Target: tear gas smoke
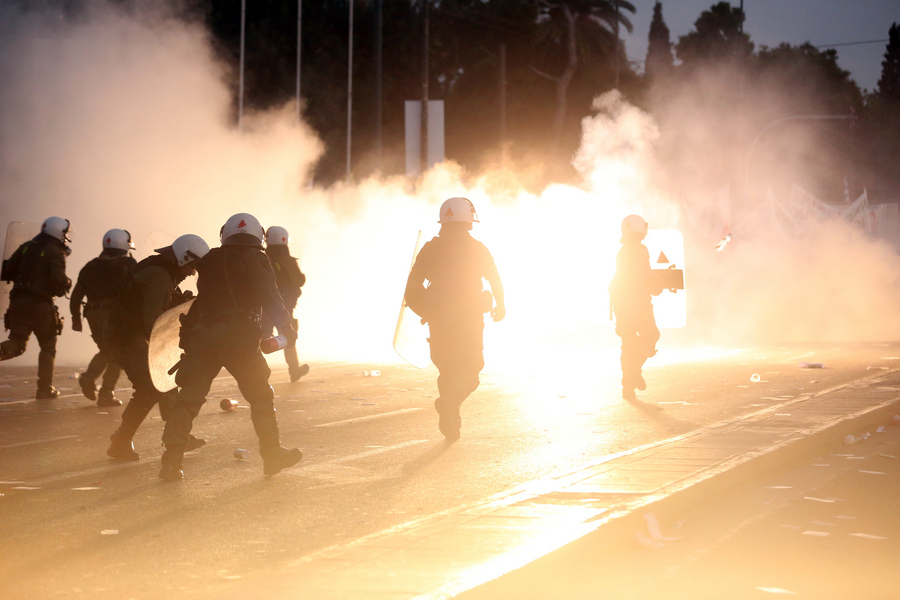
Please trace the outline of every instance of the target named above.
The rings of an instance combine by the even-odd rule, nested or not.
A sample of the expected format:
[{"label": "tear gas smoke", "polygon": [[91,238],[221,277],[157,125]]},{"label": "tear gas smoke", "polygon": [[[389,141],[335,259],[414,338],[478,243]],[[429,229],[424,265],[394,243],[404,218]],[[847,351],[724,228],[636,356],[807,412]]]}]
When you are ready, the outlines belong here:
[{"label": "tear gas smoke", "polygon": [[[597,99],[597,115],[584,120],[584,141],[575,159],[583,185],[550,185],[537,195],[514,188],[495,195],[497,176],[468,176],[449,162],[427,173],[412,193],[405,178],[374,178],[324,189],[310,185],[309,174],[323,147],[308,126],[296,123],[292,107],[246,116],[242,133],[231,124],[233,109],[223,66],[215,60],[202,26],[177,21],[161,10],[133,8],[128,12],[96,2],[87,18],[71,23],[43,14],[0,9],[0,132],[0,196],[2,221],[41,221],[52,214],[71,219],[75,234],[68,270],[71,277],[100,250],[100,236],[113,226],[129,230],[138,246],[153,232],[195,233],[217,246],[219,227],[234,212],[251,212],[265,225],[286,226],[308,281],[298,306],[301,359],[392,360],[391,341],[417,231],[424,227],[426,240],[436,232],[438,205],[449,196],[465,195],[474,201],[481,220],[472,233],[492,250],[506,286],[509,317],[500,327],[486,327],[486,350],[528,359],[544,345],[558,343],[613,343],[606,288],[613,271],[622,216],[640,212],[654,228],[685,227],[683,195],[664,192],[674,180],[659,158],[660,134],[654,119],[613,94]],[[746,228],[721,254],[697,231],[685,229],[688,245],[689,329],[702,339],[733,346],[764,330],[783,339],[819,336],[849,340],[898,336],[888,311],[897,304],[898,259],[890,249],[839,223],[826,223],[797,238],[776,237],[763,226]],[[94,350],[87,336],[66,331],[59,341],[59,363],[84,365]]]}]

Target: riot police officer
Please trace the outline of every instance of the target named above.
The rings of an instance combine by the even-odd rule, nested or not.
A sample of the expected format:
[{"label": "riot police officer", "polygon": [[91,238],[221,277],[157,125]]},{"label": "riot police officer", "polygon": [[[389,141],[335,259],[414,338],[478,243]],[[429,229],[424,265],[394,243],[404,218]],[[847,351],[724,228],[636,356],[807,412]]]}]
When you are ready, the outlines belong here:
[{"label": "riot police officer", "polygon": [[616,272],[609,286],[610,304],[616,320],[616,333],[621,339],[622,394],[625,400],[636,400],[635,389],[646,390],[646,383],[642,375],[642,368],[646,360],[656,354],[656,344],[661,335],[655,321],[651,297],[662,293],[662,287],[653,279],[648,249],[641,243],[648,233],[648,225],[640,215],[627,215],[621,223],[621,247],[616,257]]},{"label": "riot police officer", "polygon": [[[494,322],[505,318],[504,289],[492,255],[483,243],[473,238],[470,233],[477,216],[472,202],[466,198],[454,197],[445,201],[440,208],[440,234],[425,244],[418,255],[408,278],[405,294],[407,305],[429,325],[430,357],[439,372],[437,384],[439,395],[435,407],[439,415],[439,429],[448,441],[459,439],[461,424],[460,405],[480,384],[479,375],[484,366],[483,347],[484,313],[491,312]],[[494,295],[483,289],[482,279],[487,280]],[[430,282],[427,288],[422,286],[426,280]]]},{"label": "riot police officer", "polygon": [[[306,283],[306,277],[300,269],[297,259],[290,254],[289,245],[289,233],[285,228],[278,226],[271,226],[266,231],[266,246],[265,251],[272,265],[275,276],[277,289],[282,297],[285,308],[292,317],[292,325],[294,329],[298,330],[298,321],[293,316],[297,302],[302,292],[301,288]],[[300,365],[295,343],[284,349],[284,356],[289,368],[289,374],[291,382],[295,382],[310,371],[308,364]],[[265,311],[262,316],[263,330],[264,337],[270,337],[273,333],[274,326]]]},{"label": "riot police officer", "polygon": [[162,434],[165,446],[159,478],[170,481],[183,479],[182,461],[193,422],[205,401],[213,380],[223,367],[234,377],[242,394],[250,405],[252,422],[258,438],[265,476],[273,475],[302,460],[301,450],[282,448],[274,404],[274,393],[267,380],[271,372],[260,348],[261,333],[260,316],[264,310],[290,346],[296,341],[297,336],[278,290],[271,264],[263,251],[264,230],[255,217],[246,213],[238,213],[229,218],[222,227],[220,234],[222,245],[211,250],[198,264],[198,296],[182,325],[182,345],[184,353],[175,379],[180,389]]},{"label": "riot police officer", "polygon": [[[122,424],[112,435],[107,455],[119,460],[138,460],[141,456],[134,450],[133,436],[154,405],[158,404],[162,418],[167,419],[173,394],[160,392],[154,386],[148,363],[149,339],[156,319],[165,311],[189,299],[190,295],[181,291],[177,285],[194,272],[197,263],[210,249],[203,239],[193,234],[179,236],[171,245],[156,250],[155,254],[140,261],[124,290],[112,306],[104,336],[105,343],[111,351],[113,359],[124,369],[135,391],[122,414]],[[191,437],[189,450],[201,447],[206,440]]]},{"label": "riot police officer", "polygon": [[55,362],[57,337],[62,332],[62,321],[53,298],[64,296],[71,287],[71,281],[66,275],[66,258],[72,251],[66,244],[69,240],[70,224],[68,220],[56,216],[45,219],[38,235],[20,246],[3,264],[0,279],[14,283],[10,295],[10,304],[5,317],[5,326],[10,332],[9,339],[0,344],[0,360],[5,360],[19,356],[25,352],[28,339],[33,332],[39,342],[38,373],[36,400],[49,400],[59,396],[59,392],[53,385],[53,374]]},{"label": "riot police officer", "polygon": [[[87,263],[80,271],[70,301],[70,310],[72,317],[72,330],[79,332],[83,329],[81,310],[84,299],[84,316],[87,320],[93,341],[98,345],[98,351],[91,360],[86,370],[79,378],[79,384],[86,398],[97,401],[98,406],[115,406],[123,404],[115,396],[114,390],[122,370],[112,359],[103,339],[103,330],[107,321],[110,308],[127,283],[137,263],[130,253],[135,247],[128,231],[121,229],[111,229],[104,234],[101,254]],[[95,381],[103,374],[102,384],[98,394]]]}]

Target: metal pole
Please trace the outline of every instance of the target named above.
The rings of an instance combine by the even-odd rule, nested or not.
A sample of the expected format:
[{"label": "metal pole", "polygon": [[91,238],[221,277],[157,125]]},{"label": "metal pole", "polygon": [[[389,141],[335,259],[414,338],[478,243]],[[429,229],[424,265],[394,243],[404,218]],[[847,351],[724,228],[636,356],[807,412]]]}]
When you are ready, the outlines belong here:
[{"label": "metal pole", "polygon": [[239,87],[239,102],[238,125],[240,130],[242,127],[242,121],[244,98],[244,74],[245,52],[245,35],[246,13],[246,0],[242,0],[241,5],[240,45]]},{"label": "metal pole", "polygon": [[354,9],[354,0],[349,0],[348,39],[348,73],[347,96],[347,139],[346,176],[349,181],[351,172],[352,123],[353,63],[353,31]]},{"label": "metal pole", "polygon": [[423,74],[422,85],[423,89],[422,110],[421,137],[421,148],[422,174],[428,169],[428,112],[429,90],[429,12],[430,0],[423,0]]},{"label": "metal pole", "polygon": [[298,10],[297,27],[296,71],[296,111],[298,124],[301,122],[301,52],[302,30],[302,0],[298,0],[297,5]]},{"label": "metal pole", "polygon": [[375,56],[376,69],[375,78],[375,82],[376,108],[375,112],[376,138],[376,168],[381,171],[382,165],[382,147],[383,143],[382,134],[383,108],[382,102],[383,90],[383,54],[382,50],[383,42],[383,0],[375,0],[376,21]]},{"label": "metal pole", "polygon": [[615,87],[618,91],[620,80],[620,47],[619,14],[619,1],[615,0],[615,75]]},{"label": "metal pole", "polygon": [[506,87],[507,83],[506,78],[506,44],[500,43],[500,52],[499,94],[500,116],[500,134],[501,152],[504,159],[506,154]]}]

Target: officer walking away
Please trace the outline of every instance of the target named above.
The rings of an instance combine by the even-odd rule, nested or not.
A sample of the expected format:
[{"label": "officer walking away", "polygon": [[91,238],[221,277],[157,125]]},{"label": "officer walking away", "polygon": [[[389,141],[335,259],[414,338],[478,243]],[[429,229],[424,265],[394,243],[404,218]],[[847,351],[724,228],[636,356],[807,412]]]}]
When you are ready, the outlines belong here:
[{"label": "officer walking away", "polygon": [[[168,418],[174,392],[164,393],[157,390],[153,383],[148,362],[149,339],[155,322],[163,312],[191,298],[190,293],[183,293],[177,285],[194,272],[197,262],[210,250],[204,239],[192,234],[179,236],[170,246],[156,249],[154,254],[137,263],[133,275],[111,308],[104,335],[104,343],[110,351],[112,359],[124,369],[135,391],[122,414],[122,424],[111,436],[107,455],[118,460],[139,460],[140,456],[134,449],[133,436],[153,407],[158,404],[163,420]],[[191,437],[189,451],[205,444],[205,440]]]},{"label": "officer walking away", "polygon": [[[110,229],[103,237],[101,254],[87,263],[80,271],[70,299],[70,310],[72,318],[72,330],[79,332],[83,329],[81,310],[84,301],[84,316],[87,320],[93,341],[98,345],[98,351],[91,360],[85,372],[77,380],[86,398],[97,401],[98,406],[105,407],[122,405],[121,401],[115,397],[114,390],[121,373],[121,367],[111,360],[109,349],[104,346],[103,333],[112,304],[121,293],[131,276],[137,263],[130,253],[135,247],[128,231],[120,229]],[[103,374],[102,383],[98,394],[95,381]]]},{"label": "officer walking away", "polygon": [[646,390],[646,384],[642,376],[642,368],[646,360],[656,354],[656,344],[661,336],[654,317],[651,295],[660,295],[662,290],[654,280],[651,271],[649,252],[642,242],[648,232],[648,225],[640,215],[628,215],[621,223],[621,248],[616,257],[616,272],[609,286],[611,311],[615,314],[616,333],[621,339],[622,396],[627,400],[636,400],[635,389]]},{"label": "officer walking away", "polygon": [[282,448],[274,404],[274,393],[268,382],[271,371],[260,349],[261,331],[260,316],[264,311],[290,346],[295,343],[297,336],[276,285],[275,275],[270,262],[263,251],[264,230],[255,217],[246,213],[238,213],[229,218],[222,227],[220,234],[222,245],[211,250],[198,264],[198,296],[182,325],[182,345],[184,352],[176,380],[180,390],[165,426],[163,441],[165,446],[159,478],[169,481],[183,480],[182,461],[193,422],[205,401],[213,380],[223,367],[234,377],[243,396],[250,405],[252,422],[258,438],[265,475],[270,476],[302,460],[301,450]]},{"label": "officer walking away", "polygon": [[72,253],[68,246],[70,225],[68,220],[58,217],[49,217],[42,224],[41,231],[37,236],[21,245],[3,264],[0,279],[14,284],[10,294],[10,304],[4,318],[6,329],[10,332],[9,339],[0,343],[0,360],[6,360],[19,356],[25,352],[28,339],[33,332],[40,346],[36,400],[49,400],[59,396],[58,390],[52,385],[56,351],[57,337],[61,334],[63,322],[53,298],[64,296],[71,287],[71,281],[66,275],[66,257]]},{"label": "officer walking away", "polygon": [[[505,318],[504,290],[493,257],[484,244],[472,237],[469,232],[478,220],[473,204],[467,198],[456,197],[445,200],[440,209],[440,234],[425,244],[418,255],[408,278],[405,294],[407,305],[429,325],[430,357],[440,373],[437,380],[439,395],[435,407],[439,415],[439,429],[448,441],[459,439],[461,426],[460,405],[480,385],[479,375],[484,366],[483,345],[484,313],[491,312],[494,322]],[[483,289],[482,279],[487,280],[494,295]]]},{"label": "officer walking away", "polygon": [[[306,283],[306,277],[299,268],[298,260],[290,254],[289,245],[289,234],[285,228],[278,226],[271,226],[266,231],[266,255],[268,256],[275,274],[276,286],[283,300],[284,307],[290,315],[293,329],[298,331],[298,320],[293,317],[297,302],[302,292],[301,288]],[[291,382],[295,382],[310,371],[308,364],[299,364],[296,344],[292,344],[284,349],[284,356],[289,368],[289,374]],[[274,326],[267,313],[263,312],[262,319],[264,337],[272,337]]]}]

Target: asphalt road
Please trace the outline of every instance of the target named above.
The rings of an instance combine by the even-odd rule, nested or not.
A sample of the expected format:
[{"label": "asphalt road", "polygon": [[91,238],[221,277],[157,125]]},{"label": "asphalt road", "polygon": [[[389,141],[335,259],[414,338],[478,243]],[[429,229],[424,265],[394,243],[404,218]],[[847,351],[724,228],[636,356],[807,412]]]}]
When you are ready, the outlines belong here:
[{"label": "asphalt road", "polygon": [[725,491],[659,511],[647,510],[601,535],[587,536],[520,569],[459,596],[459,600],[538,599],[595,600],[602,597],[620,600],[759,600],[782,597],[830,600],[845,598],[892,600],[896,598],[900,562],[900,519],[896,516],[900,498],[900,420],[886,416],[863,431],[853,431],[850,445],[838,439],[795,455],[784,451],[782,464],[729,486]]},{"label": "asphalt road", "polygon": [[[849,344],[738,350],[664,348],[645,371],[649,389],[631,404],[620,399],[616,351],[600,349],[575,353],[559,347],[527,365],[490,362],[481,387],[463,406],[462,439],[448,446],[437,430],[435,371],[390,364],[313,364],[309,377],[290,385],[283,370],[272,377],[284,445],[303,448],[303,463],[272,478],[264,478],[246,404],[227,414],[218,408],[221,398],[240,398],[233,380],[222,374],[195,424],[195,433],[209,444],[185,458],[185,481],[168,485],[157,480],[162,422],[154,412],[134,439],[142,461],[120,464],[104,456],[108,438],[117,425],[121,408],[99,409],[76,393],[75,369],[59,367],[56,384],[64,393],[52,411],[40,412],[33,400],[33,368],[5,364],[0,374],[0,540],[0,598],[199,598],[322,548],[350,542],[371,533],[488,496],[541,477],[573,468],[588,460],[677,435],[769,406],[851,382],[895,365],[900,347],[894,344]],[[252,451],[248,461],[233,458],[238,447]],[[821,363],[824,368],[801,368],[801,363]]]}]

